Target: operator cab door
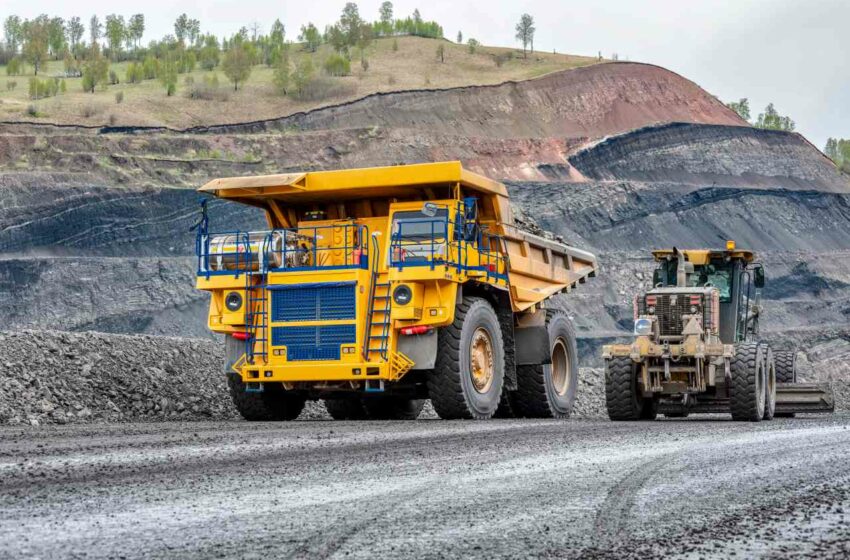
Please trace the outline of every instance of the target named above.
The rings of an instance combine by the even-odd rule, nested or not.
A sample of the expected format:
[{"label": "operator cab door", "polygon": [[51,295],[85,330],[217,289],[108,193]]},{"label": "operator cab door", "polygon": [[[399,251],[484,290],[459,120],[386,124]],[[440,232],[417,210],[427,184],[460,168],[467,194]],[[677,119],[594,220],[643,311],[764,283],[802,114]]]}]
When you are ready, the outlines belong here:
[{"label": "operator cab door", "polygon": [[450,212],[450,203],[418,202],[416,203],[399,203],[391,205],[390,244],[390,251],[388,251],[388,263],[389,267],[420,266],[426,264],[447,262],[448,256],[448,241],[452,232],[453,221]]}]

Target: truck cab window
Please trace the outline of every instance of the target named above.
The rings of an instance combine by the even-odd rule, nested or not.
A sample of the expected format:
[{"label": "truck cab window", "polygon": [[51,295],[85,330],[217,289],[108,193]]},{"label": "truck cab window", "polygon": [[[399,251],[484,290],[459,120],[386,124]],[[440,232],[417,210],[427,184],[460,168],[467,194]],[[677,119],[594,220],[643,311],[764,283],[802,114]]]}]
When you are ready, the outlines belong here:
[{"label": "truck cab window", "polygon": [[416,242],[435,240],[444,240],[446,236],[447,218],[448,212],[446,208],[439,208],[434,216],[428,216],[420,211],[400,211],[393,214],[392,233],[394,237],[405,241]]}]

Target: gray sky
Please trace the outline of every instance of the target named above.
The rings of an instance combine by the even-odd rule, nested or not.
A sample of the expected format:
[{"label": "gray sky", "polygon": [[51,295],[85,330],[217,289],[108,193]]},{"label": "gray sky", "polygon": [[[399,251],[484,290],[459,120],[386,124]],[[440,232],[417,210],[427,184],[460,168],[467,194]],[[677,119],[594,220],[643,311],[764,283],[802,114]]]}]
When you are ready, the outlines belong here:
[{"label": "gray sky", "polygon": [[[754,117],[772,100],[781,114],[789,114],[796,122],[799,130],[821,149],[829,136],[850,138],[850,0],[609,0],[585,1],[507,0],[395,0],[396,16],[408,15],[418,7],[424,18],[437,20],[444,27],[446,38],[454,39],[461,29],[465,38],[474,37],[486,45],[514,46],[514,25],[524,11],[536,18],[536,49],[589,55],[618,53],[621,59],[654,63],[680,73],[726,101],[748,96]],[[288,38],[295,38],[301,25],[312,20],[320,29],[337,19],[345,0],[282,1],[242,0],[238,1],[152,0],[136,3],[96,0],[69,2],[65,0],[2,0],[0,19],[12,13],[31,18],[42,12],[67,18],[78,14],[86,22],[91,15],[145,13],[147,27],[145,41],[173,32],[172,23],[182,11],[201,20],[202,31],[228,35],[257,20],[266,32],[277,16],[285,23]],[[359,0],[361,16],[376,20],[381,0]]]}]

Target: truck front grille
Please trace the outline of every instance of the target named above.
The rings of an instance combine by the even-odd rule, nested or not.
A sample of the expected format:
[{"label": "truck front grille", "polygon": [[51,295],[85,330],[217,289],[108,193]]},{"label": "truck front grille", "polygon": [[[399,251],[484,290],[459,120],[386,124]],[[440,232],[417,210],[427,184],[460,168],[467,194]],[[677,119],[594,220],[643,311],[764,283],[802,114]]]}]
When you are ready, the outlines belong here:
[{"label": "truck front grille", "polygon": [[305,285],[288,285],[268,286],[272,292],[271,303],[271,322],[350,320],[355,319],[356,309],[356,282],[340,282]]},{"label": "truck front grille", "polygon": [[287,361],[340,360],[340,344],[354,344],[356,340],[356,328],[354,324],[348,325],[329,325],[276,327],[272,327],[272,346],[287,346]]}]

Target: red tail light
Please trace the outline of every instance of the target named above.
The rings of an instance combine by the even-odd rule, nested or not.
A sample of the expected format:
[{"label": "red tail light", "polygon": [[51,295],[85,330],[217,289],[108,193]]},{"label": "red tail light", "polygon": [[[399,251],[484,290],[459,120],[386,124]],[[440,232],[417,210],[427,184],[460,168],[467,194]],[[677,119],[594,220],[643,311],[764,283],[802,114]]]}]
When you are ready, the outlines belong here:
[{"label": "red tail light", "polygon": [[405,336],[425,334],[429,333],[433,331],[433,327],[425,325],[418,325],[414,326],[406,327],[400,329],[400,333]]},{"label": "red tail light", "polygon": [[646,305],[651,306],[655,306],[657,302],[656,296],[652,295],[653,296],[647,296],[646,299]]},{"label": "red tail light", "polygon": [[246,332],[234,332],[230,335],[235,339],[243,341],[247,341],[251,336],[250,333]]}]

